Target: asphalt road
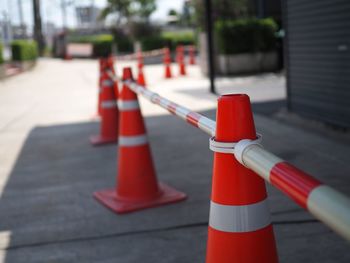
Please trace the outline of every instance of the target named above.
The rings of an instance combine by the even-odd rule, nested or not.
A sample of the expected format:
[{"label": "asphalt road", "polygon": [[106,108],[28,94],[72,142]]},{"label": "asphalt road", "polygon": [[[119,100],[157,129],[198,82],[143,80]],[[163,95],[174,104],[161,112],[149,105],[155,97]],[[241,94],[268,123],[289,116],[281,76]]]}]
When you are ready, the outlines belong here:
[{"label": "asphalt road", "polygon": [[[212,153],[208,148],[208,137],[198,130],[142,99],[141,104],[159,180],[187,193],[190,198],[183,202],[124,215],[116,215],[91,198],[94,191],[115,186],[117,144],[97,148],[91,147],[88,140],[89,136],[98,132],[99,123],[90,119],[96,110],[97,80],[97,62],[90,60],[41,60],[35,69],[0,82],[0,262],[14,263],[27,262],[145,262],[203,262],[205,257],[212,165]],[[264,135],[264,147],[346,194],[350,194],[350,146],[338,139],[274,117],[276,112],[284,105],[285,92],[283,75],[265,74],[260,76],[219,79],[218,84],[220,93],[238,92],[251,94],[257,130]],[[269,201],[280,261],[286,263],[309,262],[350,262],[349,244],[292,202],[278,191],[268,186]],[[163,80],[163,67],[154,65],[145,67],[146,80],[150,89],[215,119],[216,96],[207,93],[207,80],[203,78],[196,66],[189,68],[187,77]],[[117,68],[120,73],[124,65],[118,63]]]}]

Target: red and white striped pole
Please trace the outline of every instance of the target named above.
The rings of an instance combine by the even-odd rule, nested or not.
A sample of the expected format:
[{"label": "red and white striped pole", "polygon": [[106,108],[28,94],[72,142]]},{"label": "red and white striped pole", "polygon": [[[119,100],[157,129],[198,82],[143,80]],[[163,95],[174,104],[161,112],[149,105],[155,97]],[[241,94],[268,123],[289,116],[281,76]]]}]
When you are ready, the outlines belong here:
[{"label": "red and white striped pole", "polygon": [[[232,144],[228,147],[224,145],[223,147],[227,153],[234,154],[237,161],[249,168],[265,180],[275,186],[302,207],[306,209],[313,215],[345,239],[350,241],[350,200],[347,196],[320,182],[316,179],[262,148],[262,146],[251,140],[243,137],[238,143]],[[144,96],[145,98],[158,105],[203,131],[211,136],[215,136],[216,132],[216,122],[206,117],[170,101],[151,91],[146,89],[132,81],[125,81],[129,88],[136,93]],[[243,122],[237,122],[235,128],[241,129]],[[118,80],[114,75],[113,80]]]},{"label": "red and white striped pole", "polygon": [[244,165],[257,173],[263,178],[288,196],[300,206],[307,210],[317,218],[327,225],[341,236],[350,241],[350,199],[346,196],[335,190],[290,164],[265,150],[259,145],[249,143],[249,141],[242,141],[236,145],[235,154],[237,160]]}]

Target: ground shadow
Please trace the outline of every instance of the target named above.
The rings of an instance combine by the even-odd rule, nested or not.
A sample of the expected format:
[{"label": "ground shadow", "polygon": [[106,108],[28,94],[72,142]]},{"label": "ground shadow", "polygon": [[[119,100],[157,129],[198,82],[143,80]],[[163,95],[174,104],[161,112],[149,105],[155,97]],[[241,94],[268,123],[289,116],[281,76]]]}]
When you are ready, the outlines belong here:
[{"label": "ground shadow", "polygon": [[[9,233],[8,244],[0,243],[5,254],[4,263],[36,262],[172,262],[204,262],[205,252],[212,167],[212,153],[208,149],[208,139],[207,135],[170,115],[146,117],[149,138],[159,179],[176,188],[187,193],[190,197],[185,202],[121,216],[116,215],[95,201],[91,196],[94,191],[107,188],[113,188],[115,184],[117,149],[116,145],[94,148],[89,144],[88,137],[98,131],[98,123],[77,123],[34,128],[27,137],[3,191],[0,201],[0,210],[1,218],[0,231]],[[331,259],[340,262],[348,262],[350,256],[347,252],[347,245],[322,225],[318,223],[276,190],[269,188],[272,214],[279,247],[281,262],[327,262]],[[273,128],[266,118],[256,118],[257,129],[263,133],[267,145],[287,159],[305,155],[305,149],[284,148],[271,131],[284,133],[283,127]],[[254,111],[269,115],[282,105],[283,101],[263,104],[253,104]],[[210,118],[215,119],[215,110],[200,112]],[[318,156],[316,161],[321,162],[320,171],[330,166]],[[305,243],[309,252],[305,253]],[[329,246],[334,247],[332,251],[328,250]]]}]

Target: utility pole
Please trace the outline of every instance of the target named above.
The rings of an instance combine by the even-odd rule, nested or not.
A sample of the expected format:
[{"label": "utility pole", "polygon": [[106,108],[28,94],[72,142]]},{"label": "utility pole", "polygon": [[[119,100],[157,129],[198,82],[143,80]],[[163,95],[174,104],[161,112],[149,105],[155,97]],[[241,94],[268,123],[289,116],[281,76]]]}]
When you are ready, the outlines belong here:
[{"label": "utility pole", "polygon": [[66,30],[67,26],[67,20],[66,5],[67,5],[66,0],[61,0],[61,4],[62,16],[62,26],[64,31]]},{"label": "utility pole", "polygon": [[42,24],[40,10],[40,0],[33,0],[33,5],[34,23],[34,39],[37,41],[40,55],[43,55],[44,47],[44,41],[42,31]]},{"label": "utility pole", "polygon": [[22,0],[17,0],[18,9],[19,17],[20,22],[21,38],[26,38],[27,34],[26,35],[26,30],[23,17]]},{"label": "utility pole", "polygon": [[210,81],[210,92],[215,94],[216,93],[215,86],[215,73],[213,47],[212,26],[213,23],[212,18],[212,5],[211,0],[205,0],[205,12],[206,22],[207,42],[207,48],[208,52],[207,56],[208,60],[208,73]]},{"label": "utility pole", "polygon": [[17,0],[18,9],[20,24],[21,27],[25,26],[24,25],[23,13],[22,6],[22,0]]},{"label": "utility pole", "polygon": [[7,2],[8,12],[4,11],[4,18],[6,25],[6,35],[7,39],[6,44],[8,47],[13,39],[13,34],[12,21],[11,16],[12,18],[12,4],[10,0],[7,0]]},{"label": "utility pole", "polygon": [[90,16],[91,14],[90,22],[90,26],[93,27],[96,19],[96,15],[95,11],[94,7],[95,9],[95,1],[93,0],[91,0],[90,9],[91,7],[91,12]]}]

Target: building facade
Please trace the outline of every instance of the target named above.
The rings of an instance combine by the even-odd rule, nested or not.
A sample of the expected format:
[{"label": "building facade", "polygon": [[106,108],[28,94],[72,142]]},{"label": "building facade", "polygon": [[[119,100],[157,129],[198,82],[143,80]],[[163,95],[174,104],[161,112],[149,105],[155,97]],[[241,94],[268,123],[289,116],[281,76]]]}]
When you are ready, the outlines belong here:
[{"label": "building facade", "polygon": [[285,53],[287,74],[287,82],[288,106],[289,110],[303,116],[336,126],[346,128],[350,128],[350,0],[286,0],[283,5],[284,28],[286,29]]}]

